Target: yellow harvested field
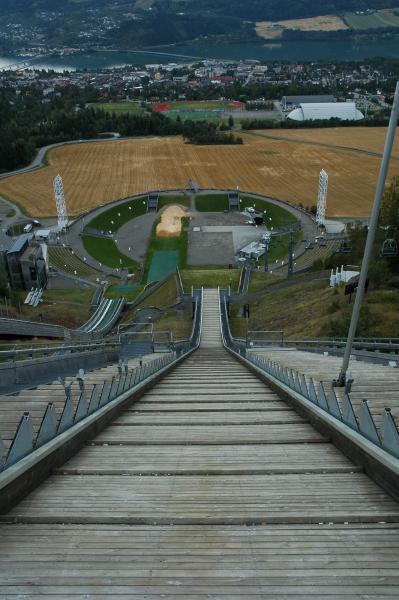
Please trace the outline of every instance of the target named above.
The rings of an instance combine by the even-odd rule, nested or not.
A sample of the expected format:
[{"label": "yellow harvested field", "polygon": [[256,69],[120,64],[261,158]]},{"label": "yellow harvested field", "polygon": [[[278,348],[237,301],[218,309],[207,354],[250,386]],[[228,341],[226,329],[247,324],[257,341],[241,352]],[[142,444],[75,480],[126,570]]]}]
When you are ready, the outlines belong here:
[{"label": "yellow harvested field", "polygon": [[281,37],[284,30],[318,31],[332,31],[345,30],[349,28],[342,18],[335,15],[324,15],[310,18],[275,21],[261,21],[256,23],[256,32],[258,36],[267,39],[276,39]]},{"label": "yellow harvested field", "polygon": [[[147,138],[69,145],[52,150],[48,157],[49,165],[39,170],[0,180],[0,193],[20,203],[31,215],[40,216],[55,214],[52,186],[53,177],[59,172],[63,178],[66,200],[69,214],[76,215],[107,202],[133,194],[144,193],[149,190],[176,189],[186,187],[189,180],[195,180],[201,188],[234,188],[238,186],[244,191],[264,194],[294,203],[302,202],[306,207],[316,203],[319,171],[324,168],[329,174],[329,189],[327,209],[328,216],[365,216],[369,214],[381,158],[362,152],[325,147],[316,144],[331,135],[332,140],[342,146],[362,145],[368,151],[381,151],[385,130],[378,128],[338,128],[325,130],[277,131],[261,132],[257,135],[243,134],[244,145],[210,146],[186,145],[180,137]],[[399,175],[399,160],[392,160],[389,176]],[[293,139],[270,139],[264,136],[269,134]],[[307,140],[317,143],[301,143],[295,135]],[[399,154],[398,140],[394,152]]]},{"label": "yellow harvested field", "polygon": [[[337,146],[371,152],[383,153],[383,151],[386,134],[386,128],[382,127],[349,127],[347,128],[327,128],[298,130],[298,129],[274,131],[264,132],[268,135],[284,139],[326,144],[330,146]],[[399,137],[397,134],[394,146],[394,156],[399,157]]]}]

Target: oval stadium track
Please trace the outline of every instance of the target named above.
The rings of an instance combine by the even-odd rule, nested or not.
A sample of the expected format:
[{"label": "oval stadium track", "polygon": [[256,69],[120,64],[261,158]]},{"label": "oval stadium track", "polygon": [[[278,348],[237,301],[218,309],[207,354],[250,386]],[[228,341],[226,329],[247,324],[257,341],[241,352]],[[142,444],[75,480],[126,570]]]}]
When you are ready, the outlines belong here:
[{"label": "oval stadium track", "polygon": [[225,351],[221,341],[217,290],[205,290],[201,346],[46,481],[8,513],[1,516],[0,598],[35,598],[190,599],[320,599],[399,598],[399,505],[374,483],[252,373]]}]

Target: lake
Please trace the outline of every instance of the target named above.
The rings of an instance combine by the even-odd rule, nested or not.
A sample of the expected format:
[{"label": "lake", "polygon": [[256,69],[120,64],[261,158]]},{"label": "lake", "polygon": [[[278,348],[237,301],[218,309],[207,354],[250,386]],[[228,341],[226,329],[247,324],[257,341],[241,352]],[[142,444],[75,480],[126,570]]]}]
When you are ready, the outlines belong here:
[{"label": "lake", "polygon": [[[94,51],[76,55],[56,56],[37,58],[31,62],[37,68],[60,70],[97,69],[120,67],[129,64],[142,64],[190,61],[201,58],[216,58],[236,60],[241,59],[256,59],[261,61],[290,60],[294,61],[323,59],[342,60],[361,60],[377,56],[390,57],[399,57],[399,44],[394,40],[383,40],[376,42],[364,42],[360,43],[337,41],[324,42],[318,41],[290,41],[279,43],[266,44],[262,43],[210,44],[189,44],[158,48],[153,51]],[[0,68],[18,62],[14,57],[2,55],[0,59]]]}]

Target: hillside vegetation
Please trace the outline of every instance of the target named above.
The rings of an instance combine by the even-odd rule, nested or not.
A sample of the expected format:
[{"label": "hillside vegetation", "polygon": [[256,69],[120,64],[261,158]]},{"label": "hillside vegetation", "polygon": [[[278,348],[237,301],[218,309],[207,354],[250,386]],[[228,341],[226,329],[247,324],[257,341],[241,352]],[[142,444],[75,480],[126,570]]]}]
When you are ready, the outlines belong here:
[{"label": "hillside vegetation", "polygon": [[[268,293],[249,301],[250,307],[249,330],[266,331],[284,331],[285,338],[302,339],[344,337],[348,332],[353,302],[349,304],[349,297],[344,295],[344,285],[334,289],[330,288],[327,278],[322,281],[302,283],[274,291],[271,286]],[[366,296],[357,332],[358,336],[390,337],[399,331],[399,291],[392,289],[371,289]],[[242,337],[246,334],[247,322],[242,316],[242,303],[231,307],[231,327],[233,335]]]},{"label": "hillside vegetation", "polygon": [[[300,277],[270,285],[270,276],[265,280],[262,292],[262,274],[258,273],[253,290],[261,290],[231,305],[231,324],[233,335],[244,336],[247,330],[283,330],[286,337],[297,338],[342,337],[347,335],[353,306],[346,295],[344,283],[335,288],[329,288],[329,279],[325,272],[319,276],[315,272],[315,280],[308,282],[301,281]],[[399,177],[394,177],[386,188],[380,216],[380,226],[375,241],[368,272],[369,284],[358,326],[357,336],[386,337],[399,336],[399,255],[384,256],[384,240],[388,239],[399,248]],[[361,265],[367,234],[367,227],[355,226],[349,229],[345,253],[337,253],[318,266],[328,268],[339,267],[343,264],[352,265]],[[242,317],[242,306],[245,302],[250,304],[250,316],[248,324]]]}]

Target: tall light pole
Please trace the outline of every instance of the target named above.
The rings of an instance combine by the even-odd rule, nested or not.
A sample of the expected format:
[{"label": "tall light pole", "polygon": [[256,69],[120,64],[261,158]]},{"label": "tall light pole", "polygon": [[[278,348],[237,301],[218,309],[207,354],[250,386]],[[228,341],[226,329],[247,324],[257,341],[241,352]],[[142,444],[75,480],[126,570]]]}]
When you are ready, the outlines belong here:
[{"label": "tall light pole", "polygon": [[291,227],[289,234],[288,258],[288,265],[287,276],[292,276],[293,274],[293,230]]},{"label": "tall light pole", "polygon": [[269,270],[268,258],[269,248],[270,238],[265,238],[264,241],[265,245],[264,264],[264,272],[268,272]]},{"label": "tall light pole", "polygon": [[349,363],[353,342],[355,336],[364,295],[369,265],[372,252],[385,185],[390,160],[394,141],[395,133],[399,117],[399,82],[397,82],[391,114],[378,178],[365,248],[360,272],[359,281],[348,334],[342,366],[337,382],[338,386],[344,386],[346,381],[346,375]]}]

